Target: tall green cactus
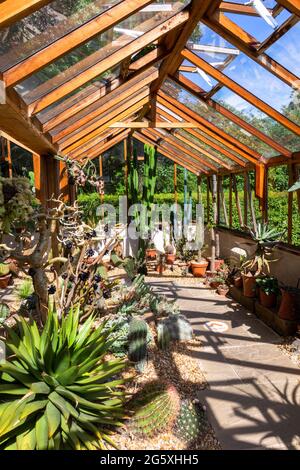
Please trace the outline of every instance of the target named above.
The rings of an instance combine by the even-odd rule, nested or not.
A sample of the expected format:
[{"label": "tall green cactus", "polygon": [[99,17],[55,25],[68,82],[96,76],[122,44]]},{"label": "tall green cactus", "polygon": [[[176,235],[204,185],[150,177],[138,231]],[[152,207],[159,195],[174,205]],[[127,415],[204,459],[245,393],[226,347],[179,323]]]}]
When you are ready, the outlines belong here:
[{"label": "tall green cactus", "polygon": [[138,203],[139,187],[139,182],[138,163],[137,152],[135,149],[133,152],[133,156],[128,159],[128,191],[129,205],[132,205]]},{"label": "tall green cactus", "polygon": [[130,322],[129,327],[128,342],[129,340],[128,352],[128,356],[129,360],[135,363],[135,367],[139,372],[143,372],[146,364],[147,354],[147,346],[148,326],[146,322],[142,318],[134,317]]}]

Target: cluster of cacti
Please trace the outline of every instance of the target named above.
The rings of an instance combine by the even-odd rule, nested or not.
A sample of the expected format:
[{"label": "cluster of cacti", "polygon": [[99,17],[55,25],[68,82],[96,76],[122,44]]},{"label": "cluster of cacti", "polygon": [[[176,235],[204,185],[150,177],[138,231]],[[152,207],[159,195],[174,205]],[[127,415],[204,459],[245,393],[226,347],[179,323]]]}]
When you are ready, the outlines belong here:
[{"label": "cluster of cacti", "polygon": [[180,411],[178,415],[176,423],[175,430],[176,435],[187,443],[190,443],[194,441],[198,438],[200,433],[203,426],[203,420],[199,402],[188,399],[181,401]]},{"label": "cluster of cacti", "polygon": [[10,314],[10,310],[7,304],[1,303],[0,306],[0,325],[4,323],[6,319],[9,315]]},{"label": "cluster of cacti", "polygon": [[180,314],[176,315],[170,315],[166,318],[160,321],[158,325],[158,345],[163,348],[166,348],[170,341],[184,341],[191,340],[193,335],[193,330],[191,325],[187,318],[183,315]]},{"label": "cluster of cacti", "polygon": [[0,204],[1,208],[0,215],[0,228],[4,233],[8,233],[12,223],[24,223],[28,221],[33,212],[33,207],[34,197],[30,187],[30,181],[26,178],[21,177],[7,178],[0,177]]},{"label": "cluster of cacti", "polygon": [[138,317],[133,317],[129,323],[128,344],[128,356],[129,360],[133,362],[136,368],[139,372],[143,372],[146,364],[147,356],[147,346],[148,326],[146,322],[142,318]]},{"label": "cluster of cacti", "polygon": [[10,269],[9,264],[4,263],[0,263],[0,277],[8,275],[10,273]]},{"label": "cluster of cacti", "polygon": [[130,410],[133,414],[129,423],[129,427],[132,433],[144,437],[150,437],[158,433],[172,428],[178,415],[180,407],[180,398],[176,389],[173,385],[155,382],[147,385],[141,390],[139,394],[135,396],[129,406]]}]

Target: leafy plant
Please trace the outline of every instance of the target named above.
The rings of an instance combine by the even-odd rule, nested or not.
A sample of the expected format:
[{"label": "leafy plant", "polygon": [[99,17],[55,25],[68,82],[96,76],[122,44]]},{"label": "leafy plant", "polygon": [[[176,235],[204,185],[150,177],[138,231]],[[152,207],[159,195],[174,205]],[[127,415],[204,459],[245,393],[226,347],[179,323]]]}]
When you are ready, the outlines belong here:
[{"label": "leafy plant", "polygon": [[246,270],[256,270],[256,274],[260,274],[265,268],[270,273],[270,262],[272,261],[270,258],[273,252],[274,247],[279,243],[283,235],[283,232],[279,232],[274,228],[270,228],[266,225],[259,222],[257,225],[257,229],[254,231],[248,228],[250,234],[252,239],[256,244],[256,248],[255,253],[253,257],[245,261],[242,266]]},{"label": "leafy plant", "polygon": [[179,411],[180,403],[179,395],[175,387],[171,385],[163,383],[154,382],[146,385],[134,398],[129,405],[129,408],[133,415],[129,423],[129,427],[132,432],[137,435],[146,437],[150,437],[171,428],[176,420]]},{"label": "leafy plant", "polygon": [[32,295],[34,290],[33,287],[32,280],[30,279],[25,279],[19,287],[17,291],[17,295],[20,300],[25,300]]},{"label": "leafy plant", "polygon": [[261,277],[256,279],[256,283],[260,288],[266,295],[276,294],[276,296],[279,292],[278,281],[275,277]]},{"label": "leafy plant", "polygon": [[4,263],[0,263],[0,277],[2,277],[6,276],[10,273],[10,269],[9,264]]},{"label": "leafy plant", "polygon": [[59,321],[56,313],[50,311],[43,331],[40,333],[36,323],[28,324],[22,319],[18,322],[19,334],[9,328],[6,348],[11,354],[8,360],[0,365],[0,449],[40,450],[51,449],[104,449],[107,444],[113,445],[110,435],[113,428],[121,424],[123,413],[123,404],[124,392],[119,390],[124,380],[115,376],[124,370],[125,363],[121,359],[106,361],[105,356],[110,346],[109,333],[103,333],[103,326],[93,331],[92,326],[95,319],[91,317],[79,328],[79,308],[71,309],[69,315]]}]

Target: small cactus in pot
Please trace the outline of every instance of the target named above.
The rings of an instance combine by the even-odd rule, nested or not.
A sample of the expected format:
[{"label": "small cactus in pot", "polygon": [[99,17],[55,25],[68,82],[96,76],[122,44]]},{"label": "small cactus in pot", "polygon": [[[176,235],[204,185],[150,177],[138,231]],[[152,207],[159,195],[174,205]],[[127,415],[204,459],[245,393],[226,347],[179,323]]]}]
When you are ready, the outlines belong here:
[{"label": "small cactus in pot", "polygon": [[9,264],[4,263],[0,263],[0,289],[4,289],[7,288],[11,280],[11,277]]}]

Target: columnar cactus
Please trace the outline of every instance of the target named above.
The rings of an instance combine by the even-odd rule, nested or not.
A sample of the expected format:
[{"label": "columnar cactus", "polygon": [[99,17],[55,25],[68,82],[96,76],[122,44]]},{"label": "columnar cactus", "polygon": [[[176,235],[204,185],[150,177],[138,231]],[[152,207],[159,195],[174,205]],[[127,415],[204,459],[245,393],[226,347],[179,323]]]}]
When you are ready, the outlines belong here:
[{"label": "columnar cactus", "polygon": [[147,385],[142,389],[138,395],[133,398],[131,410],[133,415],[129,423],[129,427],[132,433],[144,437],[149,437],[172,428],[178,415],[180,407],[180,400],[179,395],[175,387],[169,384],[155,382]]},{"label": "columnar cactus", "polygon": [[139,372],[143,372],[146,363],[147,355],[147,344],[148,326],[146,322],[142,319],[138,317],[133,317],[129,324],[129,328],[128,341],[129,341],[128,348],[128,356],[129,360],[135,363],[135,367]]},{"label": "columnar cactus", "polygon": [[195,402],[191,400],[187,399],[188,400],[182,400],[178,417],[176,423],[175,430],[175,434],[183,440],[188,443],[195,441],[199,436],[203,425],[203,421],[201,418],[201,412],[199,403]]},{"label": "columnar cactus", "polygon": [[167,327],[162,323],[159,323],[157,327],[157,339],[158,347],[163,350],[167,349],[170,343],[171,339],[169,331]]}]

